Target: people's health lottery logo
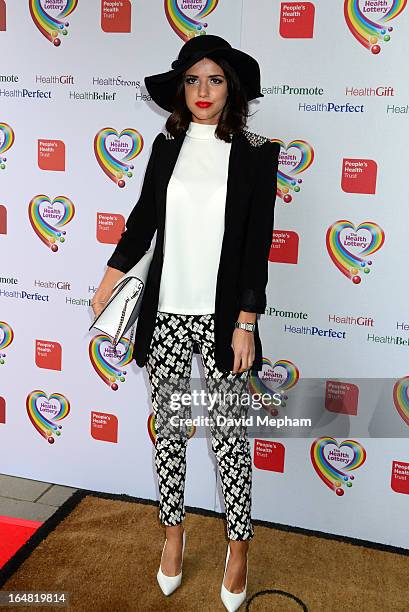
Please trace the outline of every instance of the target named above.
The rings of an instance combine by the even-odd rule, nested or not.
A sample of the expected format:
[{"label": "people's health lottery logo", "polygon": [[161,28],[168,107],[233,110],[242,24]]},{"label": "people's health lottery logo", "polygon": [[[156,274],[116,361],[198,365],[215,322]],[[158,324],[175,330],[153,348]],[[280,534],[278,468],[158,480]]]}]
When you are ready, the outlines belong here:
[{"label": "people's health lottery logo", "polygon": [[393,28],[389,23],[394,19],[404,10],[407,4],[407,0],[344,0],[344,13],[346,22],[351,32],[360,44],[377,56],[381,50],[381,44],[389,42]]},{"label": "people's health lottery logo", "polygon": [[303,140],[293,140],[286,145],[281,139],[272,139],[272,142],[277,142],[281,148],[279,158],[279,163],[277,177],[277,195],[286,203],[290,203],[293,199],[293,195],[300,191],[303,179],[299,176],[310,167],[314,160],[314,151],[312,146],[307,142]]},{"label": "people's health lottery logo", "polygon": [[393,399],[395,407],[398,413],[405,423],[409,426],[409,375],[398,380],[395,384],[393,390]]},{"label": "people's health lottery logo", "polygon": [[[155,445],[156,441],[157,433],[155,423],[155,417],[153,412],[148,416],[147,425],[148,433],[153,445]],[[196,431],[196,426],[192,424],[192,425],[186,427],[186,437],[189,439],[193,437]]]},{"label": "people's health lottery logo", "polygon": [[345,492],[345,487],[350,489],[353,485],[355,477],[350,472],[356,470],[362,466],[366,459],[366,452],[363,446],[357,441],[350,439],[345,440],[339,444],[336,439],[329,437],[321,437],[314,441],[310,450],[310,456],[312,464],[316,472],[326,486],[332,490],[339,496],[343,496]]},{"label": "people's health lottery logo", "polygon": [[371,221],[364,221],[356,227],[350,220],[339,220],[334,223],[327,229],[326,238],[326,244],[327,250],[333,262],[340,271],[355,284],[359,284],[362,280],[360,275],[362,271],[366,275],[370,273],[372,265],[372,260],[368,258],[381,248],[385,240],[385,234],[381,227]]},{"label": "people's health lottery logo", "polygon": [[75,213],[75,208],[73,202],[67,197],[63,195],[57,196],[52,202],[47,195],[41,194],[34,197],[29,203],[28,212],[30,223],[35,232],[42,242],[54,252],[58,251],[59,247],[57,243],[64,243],[66,238],[66,230],[61,229],[71,221]]},{"label": "people's health lottery logo", "polygon": [[[287,392],[296,385],[300,377],[299,370],[295,364],[289,360],[285,359],[280,359],[274,362],[267,357],[263,357],[262,362],[262,372],[260,378],[256,372],[250,371],[248,381],[248,388],[251,394],[259,394],[259,397],[267,399],[266,403],[263,402],[263,407],[273,416],[278,416],[278,411],[276,407],[278,400],[280,407],[285,407],[288,397]],[[277,400],[272,404],[272,397],[275,393]],[[277,399],[280,395],[280,400]]]},{"label": "people's health lottery logo", "polygon": [[3,352],[6,348],[10,346],[14,339],[14,334],[13,330],[9,324],[4,321],[0,321],[0,366],[5,364],[6,353]]},{"label": "people's health lottery logo", "polygon": [[14,132],[12,128],[9,124],[0,121],[0,170],[4,170],[6,167],[7,157],[4,157],[4,155],[12,146],[14,144],[15,138]]},{"label": "people's health lottery logo", "polygon": [[165,0],[165,15],[171,27],[178,36],[185,42],[190,39],[198,35],[202,35],[206,34],[205,29],[209,26],[206,20],[219,4],[219,0],[195,0],[195,2],[186,2],[186,0]]},{"label": "people's health lottery logo", "polygon": [[114,128],[102,128],[96,135],[94,139],[94,152],[98,163],[104,172],[118,187],[122,188],[126,186],[125,177],[132,178],[134,166],[129,163],[139,155],[143,149],[144,143],[143,136],[136,130],[131,128],[127,128],[118,133]]},{"label": "people's health lottery logo", "polygon": [[120,339],[114,350],[110,337],[105,334],[100,334],[91,339],[89,346],[89,355],[91,363],[95,371],[104,383],[108,385],[111,389],[116,391],[119,387],[118,383],[125,382],[127,371],[122,369],[132,361],[133,345],[128,338],[124,337]]},{"label": "people's health lottery logo", "polygon": [[67,398],[60,393],[53,393],[49,396],[42,390],[34,390],[27,395],[26,402],[26,407],[29,418],[32,424],[39,434],[47,440],[52,445],[55,441],[55,437],[61,436],[62,425],[60,424],[62,420],[66,418],[70,412],[70,404]]},{"label": "people's health lottery logo", "polygon": [[77,8],[78,0],[29,0],[30,13],[34,23],[43,36],[45,36],[54,46],[58,47],[61,43],[60,35],[67,36],[69,24],[67,18]]}]

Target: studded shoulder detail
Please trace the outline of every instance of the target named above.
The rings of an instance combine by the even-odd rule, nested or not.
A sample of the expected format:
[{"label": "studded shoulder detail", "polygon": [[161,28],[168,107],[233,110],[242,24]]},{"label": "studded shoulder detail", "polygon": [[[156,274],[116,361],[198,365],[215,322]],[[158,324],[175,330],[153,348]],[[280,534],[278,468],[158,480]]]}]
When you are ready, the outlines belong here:
[{"label": "studded shoulder detail", "polygon": [[[243,129],[242,132],[248,140],[251,145],[256,147],[260,146],[270,140],[268,138],[246,129]],[[173,140],[174,136],[164,128],[163,132],[167,140]]]},{"label": "studded shoulder detail", "polygon": [[263,136],[246,129],[243,129],[242,132],[246,137],[252,146],[258,147],[259,146],[260,146],[271,139],[268,138]]}]

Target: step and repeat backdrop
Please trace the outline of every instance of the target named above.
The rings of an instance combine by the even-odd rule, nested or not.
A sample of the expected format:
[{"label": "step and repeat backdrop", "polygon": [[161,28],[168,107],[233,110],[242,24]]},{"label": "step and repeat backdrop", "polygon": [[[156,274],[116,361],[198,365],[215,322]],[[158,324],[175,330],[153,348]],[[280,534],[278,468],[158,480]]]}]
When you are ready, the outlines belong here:
[{"label": "step and repeat backdrop", "polygon": [[[144,88],[143,76],[168,70],[184,42],[194,36],[216,34],[259,59],[264,97],[252,102],[248,128],[281,144],[274,231],[271,242],[267,307],[259,322],[263,351],[263,370],[248,380],[252,398],[277,397],[274,407],[262,401],[251,409],[258,424],[249,433],[253,463],[253,518],[409,548],[409,532],[404,519],[409,509],[409,320],[406,269],[409,256],[407,194],[409,91],[405,62],[409,49],[409,11],[406,0],[317,0],[309,2],[210,0],[0,0],[0,248],[0,472],[81,488],[158,499],[154,457],[155,430],[147,373],[131,360],[132,346],[125,338],[115,356],[105,335],[87,332],[93,318],[90,303],[129,214],[138,199],[151,144],[169,116],[155,105]],[[185,504],[223,512],[223,496],[209,437],[193,425],[190,430]],[[204,378],[200,355],[193,356],[192,379]]]}]

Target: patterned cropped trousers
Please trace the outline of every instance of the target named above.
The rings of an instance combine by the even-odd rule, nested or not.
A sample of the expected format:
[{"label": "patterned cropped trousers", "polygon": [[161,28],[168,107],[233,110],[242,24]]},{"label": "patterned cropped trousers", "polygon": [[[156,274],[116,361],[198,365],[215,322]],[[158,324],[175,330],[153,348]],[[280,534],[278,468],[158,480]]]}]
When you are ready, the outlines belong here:
[{"label": "patterned cropped trousers", "polygon": [[184,496],[186,469],[186,451],[189,427],[184,424],[184,419],[192,417],[191,404],[187,402],[175,404],[172,399],[181,397],[182,393],[191,393],[190,379],[194,341],[199,346],[206,379],[207,392],[215,398],[236,398],[236,401],[213,401],[206,411],[210,428],[212,449],[217,460],[226,512],[228,539],[233,540],[251,540],[255,534],[251,520],[252,462],[246,427],[239,418],[245,419],[249,405],[243,407],[237,399],[247,390],[248,370],[237,374],[223,372],[217,368],[214,356],[214,314],[192,315],[158,311],[153,334],[147,357],[146,367],[149,378],[156,433],[155,448],[155,461],[160,495],[159,508],[159,520],[164,525],[178,525],[185,519]]}]

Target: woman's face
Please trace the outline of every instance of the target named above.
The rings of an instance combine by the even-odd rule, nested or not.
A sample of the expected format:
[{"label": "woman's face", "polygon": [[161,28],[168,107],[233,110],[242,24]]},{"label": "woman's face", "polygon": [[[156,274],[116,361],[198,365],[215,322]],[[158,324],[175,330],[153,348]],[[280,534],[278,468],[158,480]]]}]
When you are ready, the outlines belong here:
[{"label": "woman's face", "polygon": [[193,122],[209,124],[217,124],[227,99],[228,92],[227,81],[222,68],[216,63],[209,58],[203,58],[186,70],[184,78],[184,84],[186,104],[191,112]]}]

